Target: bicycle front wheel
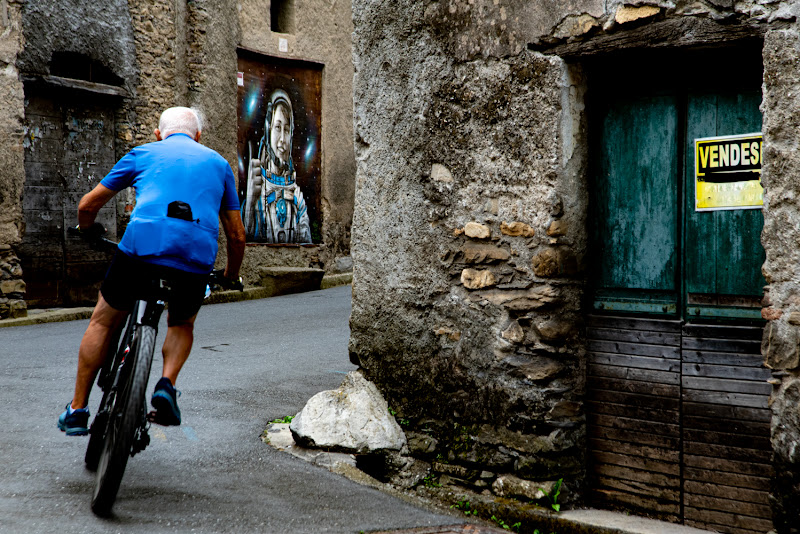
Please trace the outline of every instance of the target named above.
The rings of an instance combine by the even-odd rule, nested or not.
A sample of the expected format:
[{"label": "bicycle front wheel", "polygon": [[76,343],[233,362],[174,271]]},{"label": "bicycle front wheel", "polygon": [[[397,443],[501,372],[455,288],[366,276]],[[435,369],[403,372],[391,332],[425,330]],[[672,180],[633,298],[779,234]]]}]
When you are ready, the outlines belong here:
[{"label": "bicycle front wheel", "polygon": [[128,325],[124,328],[125,334],[119,342],[123,328],[118,329],[115,333],[109,346],[108,352],[102,368],[98,377],[98,384],[104,392],[96,415],[89,432],[89,439],[85,456],[86,468],[91,471],[96,471],[103,448],[110,409],[113,405],[116,393],[111,386],[119,367],[127,354],[126,349],[132,341],[133,319],[129,316]]},{"label": "bicycle front wheel", "polygon": [[143,325],[137,327],[134,333],[130,352],[127,357],[133,360],[125,363],[129,366],[129,374],[126,381],[121,385],[110,412],[103,450],[100,456],[94,493],[91,507],[94,513],[100,516],[105,516],[109,514],[116,498],[132,447],[134,436],[138,428],[145,424],[146,412],[145,398],[157,333],[153,327]]}]

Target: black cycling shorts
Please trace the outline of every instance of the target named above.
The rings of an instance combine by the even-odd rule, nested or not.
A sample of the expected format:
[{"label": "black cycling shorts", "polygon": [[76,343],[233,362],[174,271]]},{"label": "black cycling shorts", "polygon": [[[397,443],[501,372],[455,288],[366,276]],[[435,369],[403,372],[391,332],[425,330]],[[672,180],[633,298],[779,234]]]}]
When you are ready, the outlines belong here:
[{"label": "black cycling shorts", "polygon": [[103,297],[112,308],[124,311],[131,311],[136,300],[144,297],[152,286],[152,280],[164,279],[169,282],[170,292],[167,298],[170,320],[181,321],[193,317],[199,310],[203,302],[209,275],[188,272],[173,268],[147,263],[117,250],[100,289]]}]

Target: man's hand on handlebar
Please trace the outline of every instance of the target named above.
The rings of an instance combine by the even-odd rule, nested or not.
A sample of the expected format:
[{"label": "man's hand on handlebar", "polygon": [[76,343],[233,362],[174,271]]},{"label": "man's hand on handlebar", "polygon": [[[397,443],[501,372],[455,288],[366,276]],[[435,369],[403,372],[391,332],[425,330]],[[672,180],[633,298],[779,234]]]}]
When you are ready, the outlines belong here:
[{"label": "man's hand on handlebar", "polygon": [[231,279],[224,276],[224,269],[213,270],[210,276],[210,284],[212,288],[218,288],[228,290],[233,290],[244,291],[244,286],[241,276],[236,280]]},{"label": "man's hand on handlebar", "polygon": [[79,225],[77,226],[68,228],[68,233],[71,235],[78,236],[89,242],[97,242],[106,232],[106,228],[98,222],[94,222],[90,227],[82,229]]}]

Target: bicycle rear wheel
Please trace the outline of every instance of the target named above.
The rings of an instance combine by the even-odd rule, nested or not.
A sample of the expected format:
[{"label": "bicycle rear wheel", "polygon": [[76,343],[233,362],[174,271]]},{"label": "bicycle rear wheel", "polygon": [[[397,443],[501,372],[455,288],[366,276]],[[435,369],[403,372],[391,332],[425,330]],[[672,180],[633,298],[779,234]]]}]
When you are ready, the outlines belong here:
[{"label": "bicycle rear wheel", "polygon": [[145,397],[155,345],[156,332],[153,327],[143,325],[137,327],[134,333],[130,352],[127,357],[131,359],[128,380],[121,386],[111,407],[103,449],[99,459],[96,483],[91,506],[94,513],[100,516],[108,516],[115,501],[131,450],[134,436],[138,428],[145,423],[146,412]]}]

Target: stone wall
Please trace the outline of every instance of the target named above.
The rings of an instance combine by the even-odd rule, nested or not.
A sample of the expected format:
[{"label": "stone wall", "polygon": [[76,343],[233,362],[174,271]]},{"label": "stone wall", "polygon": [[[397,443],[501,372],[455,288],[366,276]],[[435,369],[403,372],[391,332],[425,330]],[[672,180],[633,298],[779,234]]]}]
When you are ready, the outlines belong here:
[{"label": "stone wall", "polygon": [[26,316],[26,307],[23,297],[25,287],[22,270],[14,246],[21,242],[22,222],[22,205],[21,200],[24,181],[23,154],[23,85],[15,64],[17,55],[22,47],[22,2],[2,0],[0,4],[0,107],[3,111],[0,115],[0,318]]},{"label": "stone wall", "polygon": [[800,259],[797,244],[800,239],[800,184],[800,155],[797,150],[800,139],[800,35],[795,26],[789,29],[768,32],[764,48],[764,100],[763,104],[765,153],[762,181],[765,188],[763,244],[767,254],[763,272],[768,284],[762,315],[768,320],[762,345],[766,365],[773,369],[773,392],[771,402],[773,413],[772,433],[776,478],[773,488],[773,506],[776,530],[781,533],[800,533],[797,516],[800,505],[800,352],[800,287],[796,281]]},{"label": "stone wall", "polygon": [[586,86],[580,66],[584,58],[608,55],[621,49],[681,49],[704,46],[725,46],[737,40],[764,44],[764,227],[762,238],[767,257],[763,270],[769,285],[765,306],[764,362],[774,369],[773,438],[778,476],[773,497],[778,532],[796,532],[790,517],[800,506],[800,418],[796,407],[800,397],[800,300],[797,281],[798,201],[799,40],[796,2],[644,2],[475,0],[374,2],[354,0],[354,30],[356,159],[358,163],[353,240],[354,275],[350,357],[377,383],[406,425],[410,446],[417,455],[534,479],[564,476],[566,484],[580,491],[584,466],[583,379],[584,351],[580,316],[586,254],[586,126],[582,100]]},{"label": "stone wall", "polygon": [[[582,177],[573,171],[572,129],[582,118],[574,116],[569,77],[578,75],[559,59],[525,51],[523,46],[513,46],[516,55],[501,59],[471,52],[459,61],[461,39],[453,35],[447,4],[406,1],[388,3],[354,2],[356,158],[358,162],[356,209],[353,229],[354,270],[351,357],[377,383],[407,427],[412,454],[536,480],[564,479],[575,489],[583,483],[584,427],[580,399],[583,388],[582,344],[579,338],[582,257],[585,249],[585,187],[577,187]],[[461,13],[465,20],[475,20],[474,13]]]}]

